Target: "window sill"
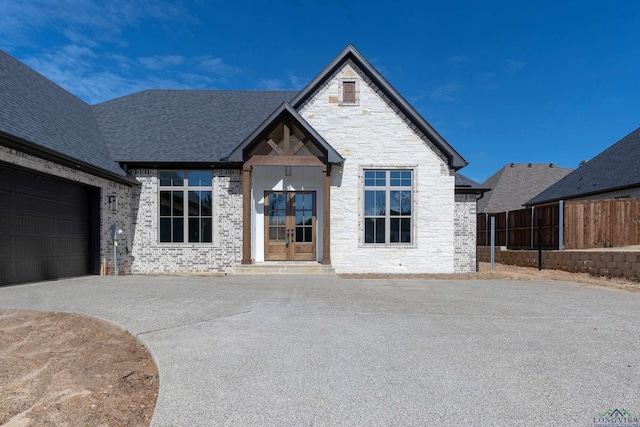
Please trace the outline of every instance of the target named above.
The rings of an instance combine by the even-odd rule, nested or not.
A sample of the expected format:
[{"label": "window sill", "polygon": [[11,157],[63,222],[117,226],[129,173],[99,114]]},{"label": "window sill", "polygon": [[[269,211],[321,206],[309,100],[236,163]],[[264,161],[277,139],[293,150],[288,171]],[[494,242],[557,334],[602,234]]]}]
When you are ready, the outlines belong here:
[{"label": "window sill", "polygon": [[383,248],[406,249],[414,249],[418,247],[416,244],[408,243],[359,243],[359,248]]}]

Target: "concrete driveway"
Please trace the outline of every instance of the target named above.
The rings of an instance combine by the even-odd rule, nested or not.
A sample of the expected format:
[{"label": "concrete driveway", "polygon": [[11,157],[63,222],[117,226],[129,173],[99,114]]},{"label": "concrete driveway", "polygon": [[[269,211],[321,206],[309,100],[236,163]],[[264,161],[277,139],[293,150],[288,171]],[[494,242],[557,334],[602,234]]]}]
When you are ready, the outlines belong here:
[{"label": "concrete driveway", "polygon": [[0,307],[79,312],[110,320],[122,326],[145,342],[156,359],[160,374],[160,392],[152,424],[158,426],[209,426],[398,425],[594,425],[594,419],[612,407],[640,416],[640,294],[567,282],[451,281],[429,280],[348,280],[330,276],[233,276],[218,278],[186,277],[91,277],[0,288]]}]

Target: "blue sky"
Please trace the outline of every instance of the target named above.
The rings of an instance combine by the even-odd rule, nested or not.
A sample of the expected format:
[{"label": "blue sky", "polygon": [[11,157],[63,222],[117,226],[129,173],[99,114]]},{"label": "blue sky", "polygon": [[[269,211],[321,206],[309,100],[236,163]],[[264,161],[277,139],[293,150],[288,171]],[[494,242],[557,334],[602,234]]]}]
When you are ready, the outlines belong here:
[{"label": "blue sky", "polygon": [[380,1],[316,0],[247,2],[135,0],[1,0],[0,5],[0,48],[91,104],[146,89],[300,89],[351,42],[470,164],[460,172],[481,182],[507,163],[553,163],[565,167],[576,167],[580,161],[591,158],[640,126],[640,2],[633,0],[583,1]]}]

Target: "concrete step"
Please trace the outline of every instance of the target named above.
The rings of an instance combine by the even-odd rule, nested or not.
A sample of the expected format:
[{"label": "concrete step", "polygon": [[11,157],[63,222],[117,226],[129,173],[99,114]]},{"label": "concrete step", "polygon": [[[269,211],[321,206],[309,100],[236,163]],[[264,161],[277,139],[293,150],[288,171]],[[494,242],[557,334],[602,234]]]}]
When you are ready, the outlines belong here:
[{"label": "concrete step", "polygon": [[235,274],[311,274],[335,274],[335,269],[329,265],[323,265],[316,262],[267,262],[255,264],[242,265],[235,268]]}]

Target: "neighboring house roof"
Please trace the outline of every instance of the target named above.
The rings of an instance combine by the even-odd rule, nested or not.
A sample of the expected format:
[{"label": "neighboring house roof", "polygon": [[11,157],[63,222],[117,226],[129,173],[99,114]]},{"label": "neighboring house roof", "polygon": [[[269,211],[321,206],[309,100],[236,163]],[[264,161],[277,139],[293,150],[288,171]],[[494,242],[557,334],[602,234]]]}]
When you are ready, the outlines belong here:
[{"label": "neighboring house roof", "polygon": [[90,166],[115,175],[124,176],[124,171],[115,163],[106,147],[96,120],[89,105],[27,66],[4,52],[0,50],[0,134],[8,145],[32,153],[55,155],[69,162],[77,163],[72,167]]},{"label": "neighboring house roof", "polygon": [[295,97],[290,103],[297,110],[328,80],[332,78],[333,74],[340,69],[347,60],[353,61],[356,66],[362,70],[365,74],[382,92],[410,121],[420,131],[447,157],[450,168],[457,170],[465,166],[469,163],[461,157],[431,126],[387,81],[350,43],[343,51],[339,54],[304,88]]},{"label": "neighboring house roof", "polygon": [[495,213],[522,209],[529,199],[564,177],[571,172],[572,168],[561,168],[551,164],[524,164],[512,163],[506,165],[485,181],[482,186],[492,188],[478,203],[478,213]]},{"label": "neighboring house roof", "polygon": [[148,90],[101,103],[92,107],[96,115],[106,141],[115,159],[122,163],[203,162],[215,163],[226,157],[246,138],[284,101],[290,100],[298,92],[288,91],[181,90]]},{"label": "neighboring house roof", "polygon": [[320,135],[300,115],[288,102],[284,102],[271,114],[229,155],[228,160],[235,162],[242,162],[247,160],[243,155],[245,149],[253,143],[271,126],[277,123],[285,117],[290,117],[299,126],[305,134],[310,136],[326,155],[327,163],[335,163],[340,164],[344,163],[344,158]]},{"label": "neighboring house roof", "polygon": [[455,193],[464,193],[479,194],[484,193],[491,190],[490,189],[481,184],[480,184],[461,174],[457,172],[455,174]]},{"label": "neighboring house roof", "polygon": [[576,169],[571,173],[530,200],[525,205],[533,205],[585,196],[627,188],[640,186],[640,127],[595,157]]}]

